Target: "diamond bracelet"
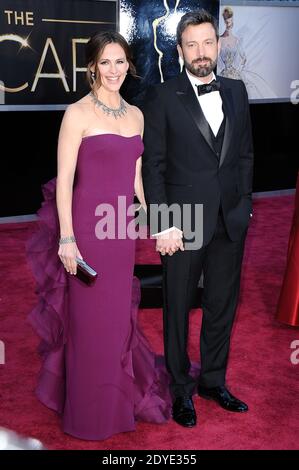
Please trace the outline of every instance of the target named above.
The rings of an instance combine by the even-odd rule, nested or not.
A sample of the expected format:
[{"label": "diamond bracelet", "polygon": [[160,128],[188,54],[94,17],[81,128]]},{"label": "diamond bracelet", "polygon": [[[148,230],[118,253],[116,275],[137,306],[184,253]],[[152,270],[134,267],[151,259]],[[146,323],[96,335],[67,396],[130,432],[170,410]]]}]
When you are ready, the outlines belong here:
[{"label": "diamond bracelet", "polygon": [[70,236],[66,237],[61,237],[59,240],[59,244],[71,243],[76,242],[76,240],[74,236]]}]

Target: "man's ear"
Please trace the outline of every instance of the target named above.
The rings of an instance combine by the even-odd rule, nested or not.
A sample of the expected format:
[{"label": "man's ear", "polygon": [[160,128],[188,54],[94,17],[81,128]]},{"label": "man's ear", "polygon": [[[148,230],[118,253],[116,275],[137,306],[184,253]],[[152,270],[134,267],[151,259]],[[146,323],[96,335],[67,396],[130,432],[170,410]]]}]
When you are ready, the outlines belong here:
[{"label": "man's ear", "polygon": [[178,43],[177,48],[177,50],[180,58],[183,60],[183,52],[181,47]]}]

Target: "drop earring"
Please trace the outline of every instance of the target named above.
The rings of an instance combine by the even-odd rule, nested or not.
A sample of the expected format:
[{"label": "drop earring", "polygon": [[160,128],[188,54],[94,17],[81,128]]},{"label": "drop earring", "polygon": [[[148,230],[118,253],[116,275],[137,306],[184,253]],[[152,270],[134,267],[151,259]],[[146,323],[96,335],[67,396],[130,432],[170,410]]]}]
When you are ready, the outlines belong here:
[{"label": "drop earring", "polygon": [[91,76],[93,83],[95,80],[96,76],[95,72],[91,71]]}]

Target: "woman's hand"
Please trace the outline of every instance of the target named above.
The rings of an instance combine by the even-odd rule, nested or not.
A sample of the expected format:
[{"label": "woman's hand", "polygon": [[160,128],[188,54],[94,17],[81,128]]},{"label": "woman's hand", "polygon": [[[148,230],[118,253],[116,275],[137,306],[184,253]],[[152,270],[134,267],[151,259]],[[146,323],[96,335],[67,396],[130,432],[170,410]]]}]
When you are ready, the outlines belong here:
[{"label": "woman's hand", "polygon": [[77,271],[77,264],[76,259],[77,257],[81,259],[83,259],[82,255],[80,253],[76,243],[72,242],[73,243],[65,243],[60,245],[59,248],[58,255],[60,258],[67,272],[71,274],[76,275]]}]

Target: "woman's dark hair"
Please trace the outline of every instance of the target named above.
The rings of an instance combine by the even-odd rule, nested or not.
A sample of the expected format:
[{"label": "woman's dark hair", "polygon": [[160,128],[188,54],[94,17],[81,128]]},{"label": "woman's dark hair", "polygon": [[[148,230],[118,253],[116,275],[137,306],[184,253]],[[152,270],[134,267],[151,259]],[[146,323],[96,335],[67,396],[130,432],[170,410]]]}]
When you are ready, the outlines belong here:
[{"label": "woman's dark hair", "polygon": [[177,29],[177,42],[181,47],[182,43],[182,34],[187,27],[191,25],[199,25],[205,23],[210,23],[213,27],[215,31],[217,39],[218,41],[219,35],[218,26],[216,18],[204,9],[199,9],[201,10],[189,12],[182,16],[182,17],[178,24]]},{"label": "woman's dark hair", "polygon": [[92,89],[96,83],[96,85],[100,85],[100,78],[98,74],[97,68],[95,68],[95,79],[92,78],[91,69],[98,61],[106,45],[113,43],[117,43],[121,46],[125,53],[126,58],[129,64],[129,71],[132,75],[132,76],[136,77],[136,70],[132,60],[131,50],[126,40],[122,35],[115,31],[108,31],[94,34],[87,43],[86,48],[87,79],[89,84]]}]

